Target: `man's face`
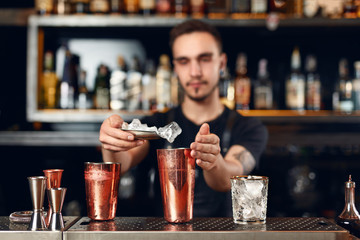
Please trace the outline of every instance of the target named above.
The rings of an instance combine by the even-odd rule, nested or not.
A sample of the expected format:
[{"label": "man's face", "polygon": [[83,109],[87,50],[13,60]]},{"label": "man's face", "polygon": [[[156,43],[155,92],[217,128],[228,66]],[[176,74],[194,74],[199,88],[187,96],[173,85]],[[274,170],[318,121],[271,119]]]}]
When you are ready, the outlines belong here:
[{"label": "man's face", "polygon": [[178,76],[181,84],[185,91],[186,97],[196,101],[203,101],[216,92],[218,84],[220,69],[224,69],[226,62],[226,58],[225,54],[221,54],[215,38],[211,34],[204,32],[195,32],[193,33],[185,34],[178,37],[173,44],[173,59],[174,69]]}]

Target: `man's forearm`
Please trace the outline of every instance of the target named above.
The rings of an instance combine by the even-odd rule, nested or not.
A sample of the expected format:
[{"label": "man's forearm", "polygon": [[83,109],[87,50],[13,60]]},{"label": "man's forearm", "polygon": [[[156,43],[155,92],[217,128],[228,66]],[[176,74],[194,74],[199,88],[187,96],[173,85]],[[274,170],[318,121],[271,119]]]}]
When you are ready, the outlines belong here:
[{"label": "man's forearm", "polygon": [[102,153],[103,161],[106,162],[114,162],[121,163],[121,172],[124,173],[128,171],[131,167],[131,161],[132,163],[131,155],[128,151],[118,152],[116,152],[108,150],[102,148]]},{"label": "man's forearm", "polygon": [[102,148],[102,154],[104,163],[105,162],[117,162],[121,163],[121,172],[124,173],[141,162],[146,156],[148,154],[149,148],[149,143],[146,141],[143,145],[133,148],[127,151],[113,151]]},{"label": "man's forearm", "polygon": [[233,158],[241,163],[242,167],[242,171],[241,175],[245,175],[250,173],[255,167],[256,163],[255,160],[250,152],[245,149],[234,153],[233,154]]},{"label": "man's forearm", "polygon": [[217,162],[219,163],[217,167],[208,171],[204,171],[204,176],[206,183],[207,181],[208,186],[217,191],[229,191],[231,188],[230,179],[232,176],[243,175],[249,174],[254,168],[256,163],[254,158],[250,152],[243,147],[239,145],[230,148],[224,159],[221,155]]}]

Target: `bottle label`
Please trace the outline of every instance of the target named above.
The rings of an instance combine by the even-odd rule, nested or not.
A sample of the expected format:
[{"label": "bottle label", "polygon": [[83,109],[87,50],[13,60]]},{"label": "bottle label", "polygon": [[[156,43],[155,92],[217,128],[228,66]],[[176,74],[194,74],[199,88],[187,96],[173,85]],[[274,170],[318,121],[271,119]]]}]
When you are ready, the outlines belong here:
[{"label": "bottle label", "polygon": [[232,12],[235,13],[249,13],[250,11],[250,1],[246,0],[233,0],[232,3]]},{"label": "bottle label", "polygon": [[194,13],[203,13],[204,0],[190,0],[191,6],[191,12]]},{"label": "bottle label", "polygon": [[45,11],[47,13],[51,13],[53,9],[53,1],[51,0],[35,0],[35,7],[38,11],[43,12]]},{"label": "bottle label", "polygon": [[321,86],[320,81],[316,80],[317,81],[312,81],[307,83],[307,108],[311,110],[318,110],[320,109],[321,101],[321,95],[320,90],[321,92]]},{"label": "bottle label", "polygon": [[254,92],[255,96],[255,102],[254,102],[256,110],[257,109],[271,109],[272,107],[272,90],[270,87],[266,86],[258,86],[255,90]]},{"label": "bottle label", "polygon": [[90,11],[96,13],[104,13],[109,12],[110,6],[109,7],[109,2],[104,0],[92,0],[90,3]]},{"label": "bottle label", "polygon": [[286,99],[287,107],[291,109],[297,109],[299,110],[304,109],[305,97],[305,81],[301,78],[297,78],[293,79],[289,79],[286,83]]},{"label": "bottle label", "polygon": [[235,80],[235,100],[237,105],[248,105],[250,102],[251,86],[250,79],[248,78],[245,78],[241,79]]},{"label": "bottle label", "polygon": [[319,8],[319,4],[318,4],[317,0],[304,0],[304,6],[303,11],[305,16],[311,18],[315,16]]},{"label": "bottle label", "polygon": [[139,5],[141,9],[154,9],[155,7],[155,0],[140,0]]},{"label": "bottle label", "polygon": [[267,1],[265,0],[252,0],[251,3],[251,12],[254,13],[266,13],[267,11]]},{"label": "bottle label", "polygon": [[158,13],[170,13],[171,9],[171,5],[169,0],[158,0],[156,5],[156,9]]}]

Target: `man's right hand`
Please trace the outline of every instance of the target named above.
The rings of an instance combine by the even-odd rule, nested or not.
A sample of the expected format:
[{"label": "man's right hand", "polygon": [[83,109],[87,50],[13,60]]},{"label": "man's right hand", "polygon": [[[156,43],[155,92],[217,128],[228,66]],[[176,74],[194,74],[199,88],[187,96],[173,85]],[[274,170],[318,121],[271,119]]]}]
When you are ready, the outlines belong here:
[{"label": "man's right hand", "polygon": [[111,151],[126,151],[138,146],[143,145],[145,141],[143,140],[135,140],[134,135],[128,132],[120,130],[124,120],[118,115],[113,115],[103,121],[100,129],[99,140],[102,144],[103,149]]}]

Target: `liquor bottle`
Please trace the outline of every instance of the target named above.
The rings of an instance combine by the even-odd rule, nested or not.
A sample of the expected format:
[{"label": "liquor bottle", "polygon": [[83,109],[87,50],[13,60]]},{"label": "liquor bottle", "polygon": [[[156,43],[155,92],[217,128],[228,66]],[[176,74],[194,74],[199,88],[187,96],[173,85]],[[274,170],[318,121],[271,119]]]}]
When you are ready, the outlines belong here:
[{"label": "liquor bottle", "polygon": [[352,80],[353,90],[353,94],[354,110],[360,110],[360,61],[356,61],[355,63],[354,61],[354,79]]},{"label": "liquor bottle", "polygon": [[247,75],[247,57],[245,53],[241,53],[237,55],[236,68],[236,76],[234,81],[235,87],[235,105],[236,109],[239,109],[248,110],[249,108],[251,92],[251,84],[250,79]]},{"label": "liquor bottle", "polygon": [[354,109],[354,105],[352,97],[353,87],[352,82],[350,76],[349,78],[348,61],[345,59],[341,59],[339,62],[339,79],[337,83],[337,89],[339,96],[339,101],[338,99],[339,104],[338,108],[340,112],[347,113],[347,114],[351,113]]},{"label": "liquor bottle", "polygon": [[160,57],[159,64],[156,75],[156,94],[157,110],[162,111],[169,107],[171,100],[171,69],[169,56],[163,53]]},{"label": "liquor bottle", "polygon": [[272,83],[269,78],[269,75],[267,69],[267,60],[262,58],[259,62],[258,70],[257,79],[254,84],[254,105],[255,109],[272,109],[273,107],[273,98]]},{"label": "liquor bottle", "polygon": [[250,12],[251,0],[232,0],[231,9],[231,18],[235,19],[239,19],[248,18],[250,14]]},{"label": "liquor bottle", "polygon": [[71,14],[72,11],[71,4],[70,0],[55,0],[54,11],[55,14],[60,15],[66,15]]},{"label": "liquor bottle", "polygon": [[76,105],[78,109],[86,110],[87,109],[91,109],[92,105],[92,103],[88,90],[86,83],[86,78],[87,74],[86,71],[82,70],[81,69],[79,76],[79,84],[78,82],[79,90],[78,99]]},{"label": "liquor bottle", "polygon": [[160,16],[170,16],[172,13],[172,1],[170,0],[156,0],[156,14]]},{"label": "liquor bottle", "polygon": [[124,0],[110,0],[110,13],[113,14],[119,14],[123,13],[124,9]]},{"label": "liquor bottle", "polygon": [[182,92],[180,92],[181,87],[179,86],[179,82],[177,74],[173,71],[172,70],[171,77],[171,85],[170,90],[171,88],[171,94],[170,107],[173,107],[179,105],[179,103],[183,100],[181,100],[183,96],[181,96]]},{"label": "liquor bottle", "polygon": [[235,107],[235,96],[234,83],[234,79],[232,78],[228,68],[226,68],[224,72],[220,74],[219,89],[220,97],[220,101],[226,106],[230,109],[234,109]]},{"label": "liquor bottle", "polygon": [[301,72],[301,59],[299,49],[298,47],[295,47],[292,54],[291,61],[291,72],[286,81],[286,107],[292,110],[304,110],[305,104],[305,78],[303,74]]},{"label": "liquor bottle", "polygon": [[75,98],[77,98],[78,90],[78,83],[79,69],[80,61],[79,56],[73,54],[67,49],[65,56],[62,79],[60,79],[59,100],[59,107],[62,109],[73,109],[75,106]]},{"label": "liquor bottle", "polygon": [[54,6],[53,4],[53,0],[35,0],[35,6],[36,12],[40,15],[48,15],[53,13]]},{"label": "liquor bottle", "polygon": [[189,0],[175,0],[174,3],[174,14],[176,18],[184,18],[188,16],[189,12]]},{"label": "liquor bottle", "polygon": [[156,108],[156,73],[155,64],[153,60],[149,59],[146,62],[145,67],[145,71],[142,77],[142,109],[145,110],[155,110]]},{"label": "liquor bottle", "polygon": [[[230,0],[213,0],[211,1],[207,1],[207,5],[206,6],[207,10],[208,18],[217,19],[222,19],[227,18],[230,12]],[[265,1],[267,0],[263,0]]]},{"label": "liquor bottle", "polygon": [[139,0],[124,0],[124,9],[125,13],[130,14],[138,14],[139,12]]},{"label": "liquor bottle", "polygon": [[127,67],[124,58],[122,57],[124,56],[118,56],[117,63],[118,61],[118,65],[117,69],[113,70],[111,74],[110,83],[110,108],[113,110],[119,110],[126,109],[126,98],[127,100],[126,91]]},{"label": "liquor bottle", "polygon": [[155,13],[156,9],[156,0],[140,0],[139,3],[139,5],[140,13],[145,16],[153,15]]},{"label": "liquor bottle", "polygon": [[345,205],[343,210],[339,216],[337,216],[335,220],[337,224],[346,229],[352,234],[359,234],[359,231],[354,231],[353,224],[359,221],[360,220],[360,216],[356,208],[355,203],[355,182],[352,181],[351,176],[352,175],[349,175],[349,179],[345,184]]},{"label": "liquor bottle", "polygon": [[43,88],[44,104],[44,108],[47,108],[52,109],[56,107],[56,94],[57,82],[58,80],[56,74],[54,70],[54,56],[53,52],[49,51],[46,51],[44,58],[44,70],[42,75],[43,79]]},{"label": "liquor bottle", "polygon": [[268,10],[268,4],[267,0],[251,0],[251,17],[256,18],[265,18]]},{"label": "liquor bottle", "polygon": [[110,11],[110,4],[109,0],[90,0],[90,12],[94,14],[108,14]]},{"label": "liquor bottle", "polygon": [[308,110],[316,110],[314,111],[320,110],[321,106],[321,85],[320,76],[317,72],[317,61],[315,56],[313,55],[308,55],[306,59],[305,70],[306,68],[306,106]]},{"label": "liquor bottle", "polygon": [[205,14],[205,0],[190,0],[190,13],[192,18],[198,19],[200,18],[204,18]]},{"label": "liquor bottle", "polygon": [[90,0],[72,0],[71,5],[72,5],[71,8],[72,10],[70,11],[74,14],[85,14],[89,13],[89,6]]},{"label": "liquor bottle", "polygon": [[94,89],[95,97],[94,101],[96,110],[97,109],[109,109],[110,98],[109,89],[110,70],[109,69],[106,65],[102,64],[101,63],[97,69],[97,74],[95,78],[95,84]]},{"label": "liquor bottle", "polygon": [[142,75],[139,57],[135,56],[132,59],[129,70],[128,70],[126,83],[127,93],[127,109],[130,111],[136,110],[140,109],[141,101],[141,92],[142,88],[141,87]]},{"label": "liquor bottle", "polygon": [[343,17],[346,18],[357,18],[357,6],[355,4],[354,0],[346,0],[344,1],[343,10]]}]

